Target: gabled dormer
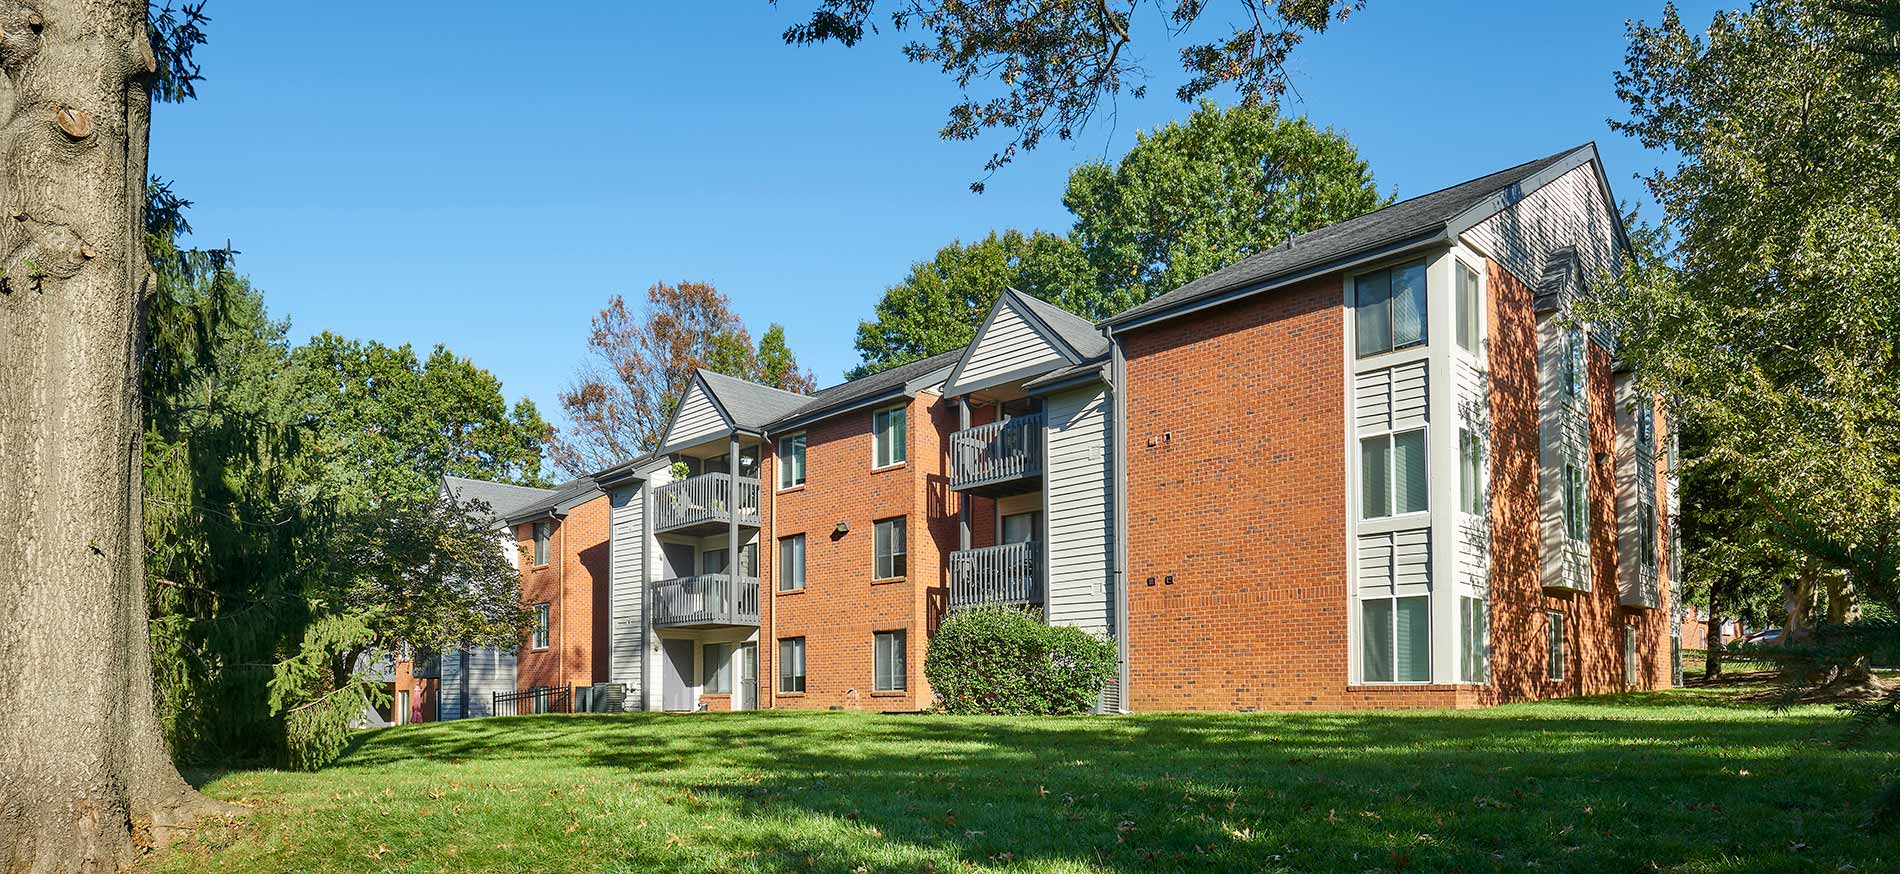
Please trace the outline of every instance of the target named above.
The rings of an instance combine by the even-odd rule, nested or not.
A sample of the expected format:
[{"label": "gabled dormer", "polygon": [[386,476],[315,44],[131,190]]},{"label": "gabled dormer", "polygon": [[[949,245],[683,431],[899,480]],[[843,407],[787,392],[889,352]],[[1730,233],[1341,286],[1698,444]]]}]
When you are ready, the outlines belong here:
[{"label": "gabled dormer", "polygon": [[1065,367],[1079,365],[1104,357],[1109,346],[1106,338],[1089,320],[1009,287],[1002,292],[944,384],[945,397],[958,397],[1027,381]]}]

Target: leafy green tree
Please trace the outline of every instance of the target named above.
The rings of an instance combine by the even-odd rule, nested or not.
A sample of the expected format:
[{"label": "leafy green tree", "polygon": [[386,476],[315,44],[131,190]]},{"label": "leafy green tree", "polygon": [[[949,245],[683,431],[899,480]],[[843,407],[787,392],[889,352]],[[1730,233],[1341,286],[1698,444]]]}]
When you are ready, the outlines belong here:
[{"label": "leafy green tree", "polygon": [[[1877,21],[1806,0],[1760,0],[1745,10],[1718,13],[1703,36],[1688,31],[1671,5],[1657,24],[1635,23],[1617,89],[1630,113],[1613,127],[1678,158],[1644,179],[1663,211],[1669,244],[1659,259],[1632,259],[1621,282],[1605,282],[1584,315],[1617,324],[1625,358],[1646,383],[1664,394],[1682,419],[1707,433],[1707,458],[1729,468],[1783,543],[1809,561],[1845,572],[1862,599],[1891,606],[1895,601],[1896,534],[1900,529],[1900,303],[1893,265],[1900,264],[1900,166],[1892,158],[1900,133],[1900,68],[1863,51],[1884,36]],[[1832,654],[1827,672],[1795,676],[1796,685],[1839,678],[1842,664],[1867,661],[1864,651]],[[1900,693],[1883,698],[1884,718],[1900,720]]]},{"label": "leafy green tree", "polygon": [[953,243],[939,250],[932,260],[915,264],[903,281],[888,288],[876,306],[874,320],[860,322],[855,345],[863,361],[846,375],[855,378],[954,349],[970,343],[978,324],[1006,286],[1086,312],[1094,307],[1088,264],[1080,250],[1061,235],[1011,230],[968,244]]},{"label": "leafy green tree", "polygon": [[[1224,87],[1232,87],[1247,108],[1275,104],[1289,86],[1285,61],[1308,34],[1318,34],[1364,6],[1364,0],[1243,0],[1225,5],[1199,0],[1169,0],[1156,4],[1154,20],[1137,23],[1141,0],[1097,0],[1091,3],[1024,3],[995,0],[949,3],[893,2],[886,18],[876,0],[818,0],[809,19],[784,31],[786,43],[802,45],[831,41],[854,47],[884,19],[893,31],[918,34],[902,48],[909,60],[938,67],[964,91],[963,99],[951,108],[940,136],[946,140],[971,140],[991,129],[1009,130],[1012,139],[989,159],[984,170],[991,173],[1011,161],[1018,151],[1034,150],[1046,135],[1068,140],[1123,94],[1145,97],[1147,72],[1135,50],[1167,36],[1185,35],[1209,18],[1219,22],[1207,41],[1189,44],[1177,50],[1186,79],[1176,90],[1177,98],[1188,103]],[[973,86],[993,86],[988,94],[973,97]]]},{"label": "leafy green tree", "polygon": [[783,325],[772,322],[765,333],[761,335],[754,359],[754,380],[760,383],[796,393],[809,394],[817,389],[816,383],[809,370],[801,370],[787,342]]},{"label": "leafy green tree", "polygon": [[1378,193],[1370,169],[1342,133],[1317,129],[1304,119],[1281,119],[1268,107],[1219,108],[1204,101],[1185,124],[1171,123],[1146,134],[1117,163],[1089,162],[1072,170],[1064,200],[1075,221],[1068,235],[1010,230],[970,244],[952,243],[885,291],[872,320],[860,322],[856,343],[862,361],[849,375],[857,376],[944,352],[968,343],[978,323],[1004,287],[1012,287],[1094,320],[1104,318],[1299,234],[1372,211],[1392,202]]},{"label": "leafy green tree", "polygon": [[1083,314],[1102,319],[1300,234],[1380,209],[1394,198],[1378,194],[1370,168],[1344,134],[1316,128],[1304,118],[1284,119],[1267,107],[1239,107],[1223,110],[1205,100],[1184,124],[1174,122],[1139,136],[1136,144],[1116,165],[1092,161],[1072,170],[1064,202],[1076,220],[1069,237],[1085,252],[1100,290]]},{"label": "leafy green tree", "polygon": [[325,331],[291,352],[290,363],[300,389],[296,401],[304,412],[314,449],[330,466],[325,482],[341,494],[374,500],[394,496],[419,497],[435,492],[444,474],[546,486],[541,468],[542,452],[552,430],[526,398],[508,407],[496,376],[439,345],[421,362],[411,347],[348,339]]},{"label": "leafy green tree", "polygon": [[1749,627],[1762,628],[1782,621],[1784,589],[1795,585],[1801,571],[1800,554],[1777,536],[1772,518],[1742,480],[1735,465],[1709,453],[1704,429],[1691,424],[1678,429],[1683,465],[1678,481],[1682,493],[1679,520],[1685,569],[1681,598],[1702,608],[1708,617],[1708,655],[1703,673],[1707,678],[1721,676],[1724,642],[1721,638],[1721,623],[1734,618]]}]

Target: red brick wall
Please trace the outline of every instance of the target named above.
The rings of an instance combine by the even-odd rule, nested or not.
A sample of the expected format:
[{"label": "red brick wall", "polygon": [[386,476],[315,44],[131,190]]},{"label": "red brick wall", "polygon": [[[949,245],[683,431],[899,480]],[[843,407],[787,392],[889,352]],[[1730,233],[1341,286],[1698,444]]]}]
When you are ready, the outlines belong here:
[{"label": "red brick wall", "polygon": [[532,648],[532,629],[522,637],[517,660],[517,688],[558,687],[605,681],[608,675],[610,598],[608,569],[609,499],[603,495],[573,509],[564,519],[555,520],[547,566],[534,567],[533,524],[517,526],[523,606],[549,603],[549,648]]},{"label": "red brick wall", "polygon": [[[1588,356],[1587,406],[1589,415],[1592,563],[1592,592],[1582,593],[1543,589],[1540,571],[1540,544],[1536,320],[1531,289],[1493,261],[1488,264],[1491,310],[1490,357],[1492,438],[1491,445],[1493,538],[1491,578],[1492,630],[1492,683],[1479,700],[1492,703],[1624,690],[1621,627],[1626,621],[1637,627],[1638,688],[1668,688],[1671,676],[1667,605],[1671,597],[1664,568],[1662,608],[1632,611],[1619,606],[1614,480],[1615,403],[1611,356],[1593,343]],[[1547,613],[1554,610],[1566,615],[1567,661],[1564,681],[1549,681]],[[1659,446],[1666,437],[1658,420]],[[1666,493],[1657,506],[1666,507]]]},{"label": "red brick wall", "polygon": [[[956,497],[948,491],[943,444],[957,423],[954,410],[927,393],[912,400],[907,408],[907,462],[873,472],[872,409],[852,410],[819,422],[807,428],[807,481],[804,486],[779,492],[766,502],[767,530],[760,556],[766,571],[759,650],[761,703],[782,708],[844,707],[883,710],[919,710],[933,700],[922,674],[930,619],[941,602],[947,552],[956,547]],[[908,683],[904,693],[873,693],[873,633],[900,629],[906,631]],[[907,516],[907,574],[903,579],[873,582],[874,520]],[[777,592],[777,539],[800,533],[807,538],[807,584],[803,591]],[[777,693],[777,640],[800,636],[806,639],[807,686],[803,694]],[[775,444],[762,463],[762,476],[776,487]],[[840,521],[848,523],[848,534],[833,534]]]},{"label": "red brick wall", "polygon": [[392,718],[400,702],[399,692],[408,691],[411,695],[409,712],[401,714],[400,722],[404,724],[435,721],[437,715],[440,680],[435,678],[416,678],[413,673],[413,660],[399,659],[394,662],[394,679],[391,685],[392,697],[390,708]]},{"label": "red brick wall", "polygon": [[1135,710],[1260,708],[1346,705],[1347,647],[1343,317],[1341,279],[1333,276],[1165,322],[1125,337],[1128,453],[1128,588],[1129,700]]}]

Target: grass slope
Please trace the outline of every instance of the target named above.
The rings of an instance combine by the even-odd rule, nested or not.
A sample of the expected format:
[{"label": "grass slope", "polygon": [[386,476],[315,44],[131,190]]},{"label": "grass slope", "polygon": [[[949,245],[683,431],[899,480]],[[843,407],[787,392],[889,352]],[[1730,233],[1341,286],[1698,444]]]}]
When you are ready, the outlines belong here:
[{"label": "grass slope", "polygon": [[1863,830],[1869,798],[1900,769],[1900,739],[1886,731],[1854,750],[1837,747],[1843,721],[1824,707],[1777,713],[1738,701],[1733,689],[1616,696],[1462,712],[1180,715],[1023,719],[785,712],[725,715],[539,716],[405,727],[366,734],[340,764],[319,774],[237,771],[209,781],[207,792],[257,809],[248,822],[207,829],[147,864],[158,871],[964,871],[1204,871],[1875,872],[1900,867],[1900,833]]}]

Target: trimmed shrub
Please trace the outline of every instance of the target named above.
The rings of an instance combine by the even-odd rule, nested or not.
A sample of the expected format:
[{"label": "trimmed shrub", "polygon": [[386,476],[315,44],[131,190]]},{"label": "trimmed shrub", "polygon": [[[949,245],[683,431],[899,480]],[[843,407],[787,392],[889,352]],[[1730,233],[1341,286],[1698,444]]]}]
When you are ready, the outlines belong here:
[{"label": "trimmed shrub", "polygon": [[1042,623],[1039,613],[1004,607],[988,607],[960,611],[951,615],[931,638],[924,673],[940,700],[940,711],[955,714],[1029,715],[1063,715],[1089,712],[1096,704],[1101,691],[1116,669],[1116,648],[1112,642],[1072,627],[1052,627]]}]

